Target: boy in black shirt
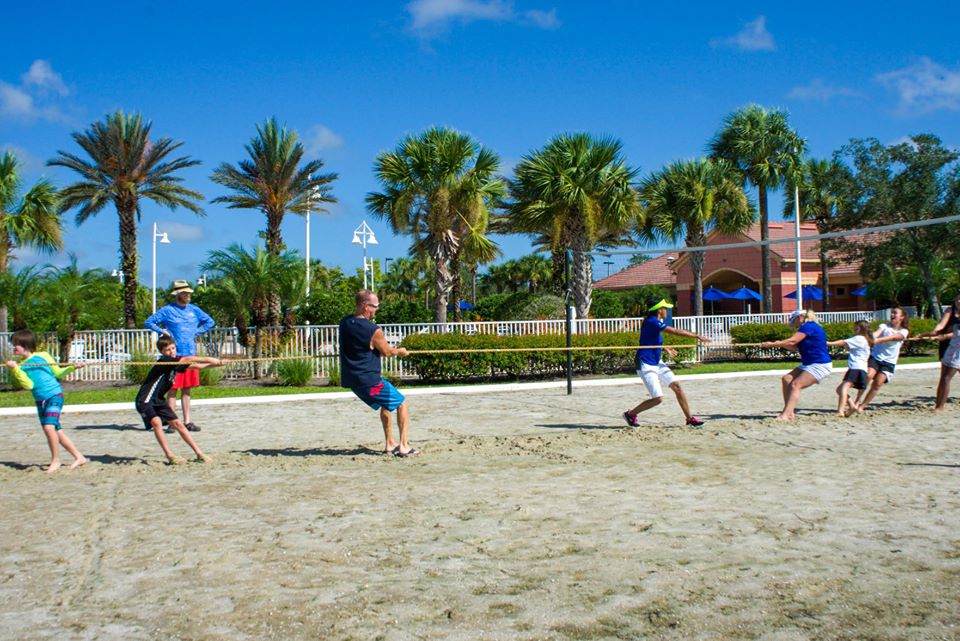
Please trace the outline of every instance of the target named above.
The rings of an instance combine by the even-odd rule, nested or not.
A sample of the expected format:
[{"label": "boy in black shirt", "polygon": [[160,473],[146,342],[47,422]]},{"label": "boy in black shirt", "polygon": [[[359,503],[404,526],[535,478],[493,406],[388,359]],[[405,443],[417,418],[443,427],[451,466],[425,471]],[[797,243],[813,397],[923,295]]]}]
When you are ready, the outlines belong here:
[{"label": "boy in black shirt", "polygon": [[[216,358],[191,356],[183,357],[176,357],[176,343],[168,336],[161,336],[157,341],[157,347],[160,354],[157,365],[152,367],[138,393],[136,399],[136,408],[144,422],[145,427],[154,431],[155,436],[170,464],[175,465],[183,463],[185,459],[174,455],[170,449],[164,434],[163,425],[169,424],[171,428],[179,434],[196,455],[196,460],[206,462],[210,460],[201,450],[182,422],[167,404],[166,396],[173,384],[176,375],[190,369],[202,369],[212,366],[222,366],[221,360]],[[169,365],[165,363],[181,363],[177,365]]]}]

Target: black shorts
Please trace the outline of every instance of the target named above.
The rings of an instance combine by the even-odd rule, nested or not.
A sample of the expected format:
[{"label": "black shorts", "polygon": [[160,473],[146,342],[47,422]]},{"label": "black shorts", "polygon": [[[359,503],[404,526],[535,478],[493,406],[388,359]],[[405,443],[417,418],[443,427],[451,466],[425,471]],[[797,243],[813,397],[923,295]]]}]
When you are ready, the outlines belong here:
[{"label": "black shorts", "polygon": [[851,383],[851,387],[858,390],[862,390],[866,389],[867,383],[867,372],[863,370],[848,369],[842,381]]},{"label": "black shorts", "polygon": [[868,359],[868,367],[874,370],[878,373],[882,372],[888,382],[895,370],[895,364],[878,360],[872,356]]},{"label": "black shorts", "polygon": [[136,408],[142,419],[146,428],[151,430],[152,426],[151,423],[153,418],[157,417],[161,419],[162,425],[166,425],[178,419],[178,415],[165,404],[161,405],[138,403]]}]

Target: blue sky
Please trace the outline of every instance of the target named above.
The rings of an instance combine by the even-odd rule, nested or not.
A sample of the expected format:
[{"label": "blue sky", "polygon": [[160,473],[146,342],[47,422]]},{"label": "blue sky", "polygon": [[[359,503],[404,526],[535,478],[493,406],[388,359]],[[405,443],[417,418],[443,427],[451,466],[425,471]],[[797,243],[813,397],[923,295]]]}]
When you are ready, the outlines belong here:
[{"label": "blue sky", "polygon": [[[563,2],[545,0],[417,0],[410,2],[321,3],[177,2],[154,4],[107,2],[13,3],[5,9],[4,54],[0,63],[0,148],[11,149],[24,161],[28,181],[46,175],[62,186],[74,179],[68,171],[44,165],[59,150],[80,152],[69,136],[116,109],[140,113],[153,122],[153,133],[185,142],[181,150],[204,164],[184,173],[188,185],[211,199],[224,193],[208,176],[219,163],[240,161],[257,124],[273,115],[301,134],[310,155],[341,176],[332,187],[339,201],[328,214],[311,216],[311,256],[352,271],[360,266],[360,249],[350,243],[353,231],[365,218],[381,241],[369,254],[377,258],[405,256],[409,240],[392,236],[386,224],[365,213],[364,195],[379,188],[371,172],[377,153],[393,149],[404,136],[438,124],[467,132],[500,155],[507,173],[520,158],[561,132],[582,131],[621,139],[628,161],[646,174],[675,159],[699,156],[727,113],[750,102],[785,109],[814,156],[826,157],[852,137],[873,137],[890,144],[914,133],[933,132],[950,147],[960,147],[960,48],[955,40],[960,8],[956,3],[870,3],[868,11],[842,3],[719,3]],[[252,246],[264,224],[262,213],[206,204],[205,218],[144,203],[140,234],[141,282],[150,283],[151,227],[154,221],[174,242],[158,247],[158,282],[195,277],[208,252],[234,242]],[[68,213],[64,240],[83,268],[115,268],[120,261],[116,213],[109,208],[79,228]],[[304,219],[289,214],[282,229],[289,248],[304,251]],[[530,252],[526,238],[497,238],[507,258]],[[64,263],[67,256],[37,256],[23,249],[15,266],[38,262]]]}]

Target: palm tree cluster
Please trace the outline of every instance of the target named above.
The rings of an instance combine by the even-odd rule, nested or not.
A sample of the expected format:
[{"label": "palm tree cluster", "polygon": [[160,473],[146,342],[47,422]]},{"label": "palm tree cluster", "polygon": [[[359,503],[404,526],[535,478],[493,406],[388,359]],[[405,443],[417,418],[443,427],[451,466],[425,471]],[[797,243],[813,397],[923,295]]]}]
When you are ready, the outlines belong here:
[{"label": "palm tree cluster", "polygon": [[[485,291],[558,290],[564,281],[565,255],[572,256],[571,301],[580,317],[588,316],[592,295],[592,253],[659,241],[701,246],[713,229],[736,233],[751,226],[759,212],[761,239],[769,239],[769,190],[788,187],[784,216],[793,215],[794,192],[799,195],[801,215],[825,232],[837,228],[840,210],[856,209],[853,173],[840,162],[804,158],[805,141],[791,128],[786,112],[751,104],[728,115],[700,158],[674,161],[644,177],[626,161],[620,140],[583,133],[562,133],[522,157],[509,177],[502,175],[499,156],[467,134],[439,126],[407,137],[375,159],[374,174],[381,188],[366,195],[367,211],[388,223],[395,233],[411,237],[409,257],[396,259],[375,275],[384,299],[432,307],[435,322],[445,322],[450,304],[458,321],[465,280]],[[183,185],[183,172],[200,162],[178,152],[184,143],[152,135],[152,125],[140,115],[117,111],[71,136],[82,153],[60,151],[47,165],[67,168],[80,177],[59,192],[45,179],[23,191],[20,166],[11,152],[0,155],[0,276],[4,282],[0,310],[0,331],[7,327],[7,310],[33,276],[29,270],[11,276],[8,263],[21,246],[49,252],[62,249],[61,215],[73,209],[78,226],[110,206],[118,216],[125,327],[136,328],[139,292],[136,238],[143,200],[203,216],[203,195]],[[209,294],[222,314],[238,324],[251,320],[256,327],[293,324],[294,316],[324,305],[318,294],[307,299],[304,279],[295,268],[296,254],[285,249],[280,227],[287,213],[303,215],[338,201],[331,190],[338,174],[323,172],[323,160],[309,160],[297,133],[271,117],[258,126],[240,162],[219,164],[209,178],[226,191],[210,202],[259,212],[266,219],[261,244],[249,250],[237,245],[212,252],[202,267],[222,280]],[[492,234],[525,234],[538,254],[493,266],[479,279],[478,267],[492,263],[501,253]],[[356,288],[353,276],[321,267],[314,271],[310,290]],[[691,253],[696,314],[702,313],[703,252]],[[762,246],[764,311],[771,309],[770,250]],[[830,244],[820,244],[823,283],[827,286]],[[744,190],[756,187],[756,204]],[[930,269],[925,268],[926,288],[930,288]]]}]

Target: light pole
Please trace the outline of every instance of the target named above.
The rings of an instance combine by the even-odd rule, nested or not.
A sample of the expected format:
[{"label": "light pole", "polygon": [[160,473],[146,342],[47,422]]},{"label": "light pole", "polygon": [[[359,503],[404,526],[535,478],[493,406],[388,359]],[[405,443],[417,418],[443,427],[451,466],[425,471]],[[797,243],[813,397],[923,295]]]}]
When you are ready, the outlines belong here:
[{"label": "light pole", "polygon": [[312,203],[318,196],[320,191],[319,187],[313,187],[310,194],[307,199],[307,210],[305,218],[306,223],[305,227],[305,274],[306,278],[305,289],[305,294],[308,298],[310,294],[310,215],[312,208]]},{"label": "light pole", "polygon": [[201,286],[206,286],[207,284],[207,278],[205,273],[202,273],[197,279],[197,284],[198,288]]},{"label": "light pole", "polygon": [[[368,261],[366,252],[367,244],[376,245],[378,243],[372,229],[363,221],[353,234],[352,244],[358,244],[362,246],[363,250],[363,272],[364,288],[373,291],[374,287],[373,279],[372,260]],[[370,284],[368,289],[367,272],[369,268],[371,272]]]},{"label": "light pole", "polygon": [[169,244],[171,243],[166,232],[160,233],[158,231],[156,222],[154,222],[152,236],[152,313],[156,313],[157,303],[156,288],[156,247],[158,239],[161,244]]},{"label": "light pole", "polygon": [[609,277],[610,275],[610,267],[615,263],[612,261],[603,261],[603,262],[607,267],[607,272],[606,276]]},{"label": "light pole", "polygon": [[115,269],[111,271],[111,276],[118,279],[119,282],[122,286],[125,282],[125,275],[123,271]]},{"label": "light pole", "polygon": [[[799,180],[800,176],[799,168],[794,172],[795,194],[795,233],[796,269],[795,267],[797,285],[796,294],[797,305],[796,310],[803,310],[803,300],[801,276],[801,265],[800,220]],[[795,157],[799,155],[799,150],[794,148]]]}]

